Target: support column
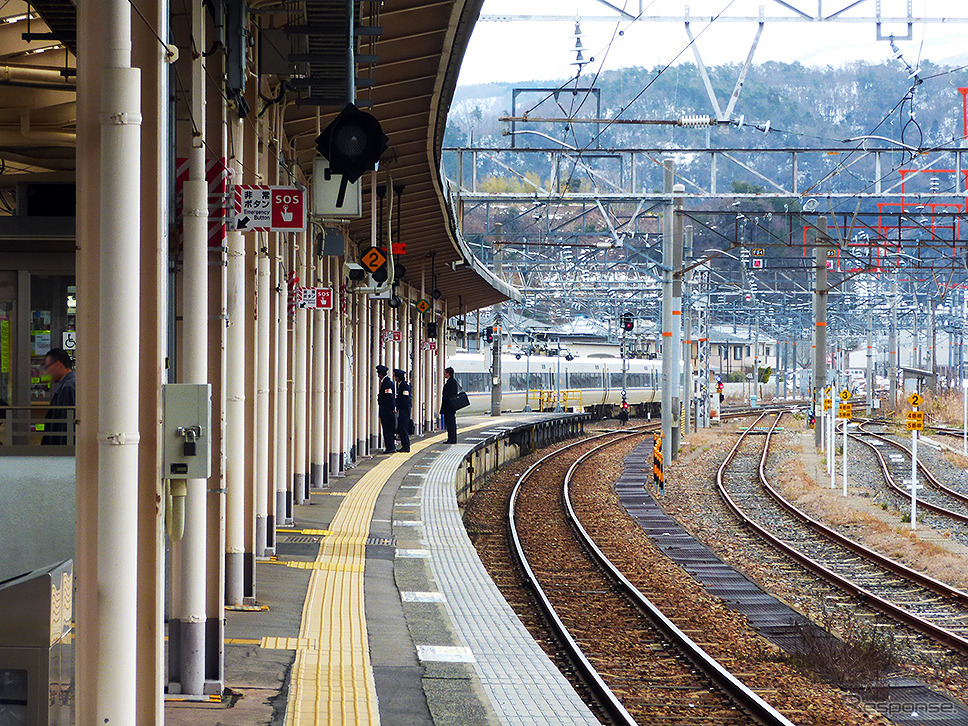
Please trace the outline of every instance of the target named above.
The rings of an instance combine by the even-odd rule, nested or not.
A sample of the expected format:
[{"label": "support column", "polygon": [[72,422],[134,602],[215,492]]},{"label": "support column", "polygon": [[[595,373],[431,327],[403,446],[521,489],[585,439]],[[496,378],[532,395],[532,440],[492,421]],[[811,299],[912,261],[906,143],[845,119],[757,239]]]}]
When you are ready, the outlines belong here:
[{"label": "support column", "polygon": [[347,388],[347,401],[348,411],[352,412],[347,421],[347,451],[350,461],[355,465],[362,456],[359,441],[361,436],[363,420],[360,414],[361,410],[363,392],[357,382],[362,379],[362,368],[364,361],[363,355],[364,347],[362,339],[363,328],[362,311],[362,303],[358,295],[350,302],[350,315],[349,322],[351,331],[349,363],[349,375],[352,382]]},{"label": "support column", "polygon": [[873,417],[874,385],[874,369],[873,332],[873,309],[868,311],[867,328],[867,349],[866,370],[865,374],[867,393],[867,414],[868,418]]},{"label": "support column", "polygon": [[256,397],[256,412],[254,446],[256,462],[255,496],[256,532],[255,556],[268,557],[269,532],[274,531],[275,525],[269,514],[270,410],[270,322],[271,316],[270,293],[270,262],[265,233],[260,232],[258,245],[256,310],[257,322],[256,346],[257,350]]},{"label": "support column", "polygon": [[339,289],[342,280],[339,270],[339,261],[335,260],[333,276],[334,284],[334,292],[338,297],[329,321],[328,345],[329,357],[327,380],[329,388],[327,418],[328,422],[327,447],[329,456],[327,476],[329,482],[334,477],[341,476],[340,441],[339,431],[343,414],[340,403],[340,394],[344,383],[342,377],[343,359],[344,353],[341,334],[343,296]]},{"label": "support column", "polygon": [[664,461],[671,462],[677,455],[679,438],[680,374],[679,360],[681,353],[681,285],[682,235],[683,227],[680,214],[684,187],[674,183],[675,168],[673,159],[665,159],[663,163],[664,169],[664,191],[670,196],[663,218],[663,277],[662,332],[663,345],[662,368],[662,452]]},{"label": "support column", "polygon": [[662,306],[661,329],[662,357],[662,397],[661,402],[662,448],[663,461],[670,463],[673,459],[674,399],[674,389],[677,385],[674,362],[678,352],[673,343],[674,310],[673,297],[673,222],[674,210],[671,196],[674,178],[674,160],[664,158],[664,191],[669,197],[669,201],[665,204],[662,219]]},{"label": "support column", "polygon": [[[146,385],[140,378],[141,220],[141,74],[131,63],[131,12],[129,4],[115,1],[79,13],[79,27],[98,38],[88,49],[90,82],[78,86],[79,223],[78,245],[86,254],[78,254],[78,289],[86,289],[90,297],[80,298],[89,311],[78,321],[90,331],[93,340],[80,350],[78,417],[98,424],[78,429],[77,504],[78,646],[78,681],[90,690],[78,694],[78,713],[93,723],[144,723],[136,720],[138,688],[138,551],[139,439],[139,397],[117,385],[117,376]],[[129,307],[116,305],[119,294],[133,302]],[[94,496],[84,485],[97,478]],[[82,192],[81,179],[91,180],[91,189]],[[96,240],[90,244],[82,234],[86,228]],[[82,141],[91,141],[91,147],[81,149]],[[87,363],[90,376],[81,375]]]},{"label": "support column", "polygon": [[[308,309],[298,307],[295,312],[293,343],[293,378],[294,406],[292,414],[293,426],[293,464],[292,487],[295,503],[303,505],[309,498],[309,484],[306,472],[307,410],[306,411],[307,384]],[[297,274],[299,286],[308,286],[308,269],[306,263],[306,236],[303,231],[295,235]]]},{"label": "support column", "polygon": [[[682,384],[682,399],[685,404],[684,417],[682,429],[684,435],[689,434],[691,429],[690,421],[692,414],[694,397],[693,392],[692,369],[691,355],[692,351],[691,308],[691,284],[688,284],[692,273],[684,273],[682,277],[683,291],[683,342],[681,347],[683,367]],[[693,228],[690,224],[684,228],[684,260],[692,261]]]},{"label": "support column", "polygon": [[[226,377],[225,431],[226,531],[225,566],[225,604],[240,605],[244,604],[246,559],[245,542],[245,491],[249,440],[246,436],[246,402],[245,377],[241,371],[234,371]],[[227,263],[227,304],[226,357],[233,367],[245,359],[246,349],[244,306],[245,298],[245,258],[243,234],[237,231],[227,231],[228,258]],[[233,179],[241,180],[243,173],[242,149],[243,121],[236,117],[232,121],[235,155],[229,164]]]},{"label": "support column", "polygon": [[825,415],[822,404],[826,382],[827,308],[827,218],[822,216],[818,219],[816,240],[814,250],[814,261],[815,269],[813,302],[814,322],[813,350],[814,354],[813,369],[813,408],[815,415],[815,446],[819,448],[821,444],[821,432],[820,417]]},{"label": "support column", "polygon": [[896,271],[892,283],[890,311],[890,321],[888,351],[888,369],[891,412],[896,411],[897,407],[897,384],[899,357],[897,331],[898,320],[896,315],[899,302],[898,291],[898,277]]}]

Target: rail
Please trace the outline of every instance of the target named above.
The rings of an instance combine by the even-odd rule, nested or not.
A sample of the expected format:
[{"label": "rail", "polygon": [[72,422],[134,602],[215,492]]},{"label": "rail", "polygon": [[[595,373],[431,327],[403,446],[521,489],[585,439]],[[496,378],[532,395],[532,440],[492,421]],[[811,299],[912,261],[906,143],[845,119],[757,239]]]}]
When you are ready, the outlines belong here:
[{"label": "rail", "polygon": [[[61,455],[73,455],[75,447],[76,419],[76,411],[74,407],[59,407],[52,409],[46,406],[0,406],[0,456]],[[48,413],[54,411],[55,417],[47,418]]]},{"label": "rail", "polygon": [[[717,489],[727,505],[743,523],[768,543],[819,576],[891,617],[961,653],[968,654],[968,640],[949,630],[906,610],[841,576],[778,537],[750,517],[730,496],[723,480],[724,472],[735,457],[746,436],[754,430],[752,426],[742,434],[726,457],[716,476]],[[782,416],[777,416],[765,438],[758,471],[759,480],[770,496],[783,508],[822,535],[893,574],[963,606],[968,604],[968,594],[956,589],[863,546],[800,511],[784,498],[768,482],[765,472],[766,463],[773,432]]]},{"label": "rail", "polygon": [[606,446],[636,434],[646,433],[659,427],[658,422],[624,430],[604,433],[561,447],[532,464],[518,479],[511,493],[508,509],[508,523],[514,554],[524,574],[526,585],[531,588],[554,633],[580,678],[616,724],[632,724],[636,723],[587,658],[564,624],[538,580],[529,563],[515,525],[515,509],[519,493],[525,481],[546,462],[577,445],[608,437],[615,437],[584,454],[572,465],[565,477],[563,487],[568,516],[581,543],[626,596],[630,598],[670,642],[739,706],[761,723],[770,726],[792,726],[791,722],[737,679],[676,626],[624,576],[597,546],[579,522],[570,501],[569,488],[572,475],[580,463]]},{"label": "rail", "polygon": [[[850,438],[854,439],[871,449],[877,459],[888,487],[901,497],[909,498],[911,493],[899,485],[883,455],[875,445],[860,436],[866,436],[879,440],[903,452],[908,458],[908,462],[905,466],[908,471],[912,451],[902,444],[880,434],[864,430],[863,426],[868,425],[874,422],[861,422],[860,427],[860,434],[849,434]],[[917,461],[918,470],[933,487],[963,505],[968,505],[968,496],[945,485],[932,474],[921,461]],[[955,511],[923,499],[919,497],[918,504],[924,509],[960,522],[968,523],[968,514]]]}]

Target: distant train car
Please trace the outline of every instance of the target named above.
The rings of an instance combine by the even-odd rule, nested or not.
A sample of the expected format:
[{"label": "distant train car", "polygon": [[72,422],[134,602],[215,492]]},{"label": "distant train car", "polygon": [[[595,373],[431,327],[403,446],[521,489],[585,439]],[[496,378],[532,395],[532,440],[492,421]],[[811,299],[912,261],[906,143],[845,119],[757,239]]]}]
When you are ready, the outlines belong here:
[{"label": "distant train car", "polygon": [[[618,410],[622,400],[623,370],[622,359],[613,357],[575,357],[570,361],[563,357],[529,356],[504,353],[501,361],[502,393],[502,411],[522,411],[525,406],[527,389],[531,391],[529,405],[537,412],[541,400],[552,407],[560,390],[562,405],[570,410],[580,408],[601,417],[613,416]],[[458,353],[450,357],[447,364],[454,369],[456,378],[467,394],[471,404],[464,413],[483,413],[491,410],[491,355],[481,353]],[[650,411],[657,412],[661,399],[661,361],[630,359],[626,361],[627,398],[633,415],[644,415]]]}]

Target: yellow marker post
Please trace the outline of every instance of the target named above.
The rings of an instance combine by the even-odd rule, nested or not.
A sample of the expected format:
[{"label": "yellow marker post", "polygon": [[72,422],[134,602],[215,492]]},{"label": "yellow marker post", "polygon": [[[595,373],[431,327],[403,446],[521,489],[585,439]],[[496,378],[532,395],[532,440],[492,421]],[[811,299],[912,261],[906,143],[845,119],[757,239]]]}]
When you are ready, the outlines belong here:
[{"label": "yellow marker post", "polygon": [[911,454],[912,460],[911,477],[907,484],[911,491],[910,527],[912,531],[916,529],[917,490],[919,486],[917,479],[917,451],[918,431],[923,429],[924,413],[916,409],[924,399],[916,393],[910,396],[907,400],[916,410],[907,413],[907,420],[908,428],[912,434],[912,443]]}]

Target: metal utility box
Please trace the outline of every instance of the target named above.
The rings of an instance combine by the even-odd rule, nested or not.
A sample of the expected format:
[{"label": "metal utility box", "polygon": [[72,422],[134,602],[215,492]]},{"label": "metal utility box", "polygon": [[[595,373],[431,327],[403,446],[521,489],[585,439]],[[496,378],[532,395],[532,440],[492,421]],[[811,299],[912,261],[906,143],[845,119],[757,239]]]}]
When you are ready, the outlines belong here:
[{"label": "metal utility box", "polygon": [[168,479],[207,479],[211,474],[211,384],[166,384],[162,387],[163,409],[163,465],[164,477]]},{"label": "metal utility box", "polygon": [[70,726],[74,725],[75,665],[72,627],[73,613],[73,562],[69,560],[0,583],[0,723],[28,726]]}]

